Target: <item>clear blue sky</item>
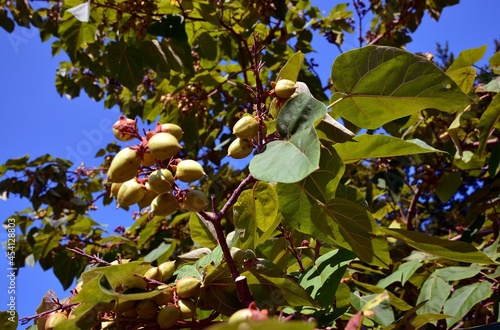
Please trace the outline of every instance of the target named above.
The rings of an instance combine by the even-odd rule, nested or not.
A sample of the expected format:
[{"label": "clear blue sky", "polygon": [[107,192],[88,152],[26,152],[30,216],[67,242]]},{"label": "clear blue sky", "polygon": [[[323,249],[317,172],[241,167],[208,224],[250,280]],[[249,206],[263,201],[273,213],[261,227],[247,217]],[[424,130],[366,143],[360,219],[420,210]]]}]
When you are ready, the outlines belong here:
[{"label": "clear blue sky", "polygon": [[[36,31],[17,29],[10,35],[0,28],[0,107],[1,111],[0,132],[1,142],[0,165],[10,158],[20,157],[26,154],[36,157],[48,153],[56,157],[68,158],[76,164],[83,161],[88,165],[97,165],[94,156],[98,150],[114,140],[109,126],[120,116],[117,110],[104,110],[103,103],[97,103],[89,99],[82,92],[82,97],[72,100],[59,97],[54,86],[55,71],[63,57],[52,58],[50,43],[41,43]],[[444,44],[447,40],[455,56],[461,50],[488,44],[486,59],[493,54],[494,47],[493,40],[500,37],[500,30],[497,23],[500,10],[500,0],[462,0],[459,5],[445,9],[440,21],[437,23],[426,17],[408,47],[410,52],[435,52],[437,42]],[[20,316],[33,315],[44,293],[50,289],[54,290],[60,298],[67,296],[51,270],[44,273],[38,265],[34,268],[22,268],[17,279],[17,305]],[[318,51],[315,58],[320,67],[317,71],[325,74],[325,82],[334,59],[339,53],[337,48],[327,43],[321,38],[316,38],[315,47]],[[127,226],[132,220],[128,214],[111,206],[93,213],[94,219],[103,224],[111,224],[108,229],[112,231],[120,222]],[[7,201],[0,200],[0,218],[2,222],[10,215],[29,206],[28,202],[12,198]],[[0,310],[5,310],[7,301],[6,260],[3,253],[0,257]],[[330,7],[343,1],[312,1],[328,12]],[[343,49],[348,50],[359,46],[353,37],[344,44]],[[5,242],[7,238],[3,230],[0,234],[0,241]],[[365,31],[369,24],[368,20],[365,24]]]}]

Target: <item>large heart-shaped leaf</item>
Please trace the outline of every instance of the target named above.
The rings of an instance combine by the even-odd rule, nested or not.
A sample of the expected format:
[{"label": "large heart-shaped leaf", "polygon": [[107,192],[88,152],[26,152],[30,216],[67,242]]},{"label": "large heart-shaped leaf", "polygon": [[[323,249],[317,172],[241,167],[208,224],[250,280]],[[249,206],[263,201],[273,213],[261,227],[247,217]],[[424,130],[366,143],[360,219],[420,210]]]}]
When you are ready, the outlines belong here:
[{"label": "large heart-shaped leaf", "polygon": [[320,153],[320,144],[315,129],[311,127],[296,134],[289,140],[274,141],[267,144],[266,149],[263,153],[257,154],[251,161],[249,167],[250,172],[256,179],[264,181],[273,182],[291,183],[300,181],[318,168]]},{"label": "large heart-shaped leaf", "polygon": [[454,112],[464,108],[473,101],[460,90],[459,86],[439,68],[422,56],[414,55],[398,48],[375,46],[369,46],[346,52],[337,57],[332,67],[332,81],[336,90],[342,97],[332,105],[333,113],[346,119],[362,128],[375,129],[393,120],[407,116],[427,108],[434,108],[448,112]]},{"label": "large heart-shaped leaf", "polygon": [[308,129],[313,126],[316,121],[324,117],[326,113],[326,107],[323,103],[318,101],[305,93],[301,93],[287,102],[283,107],[279,113],[277,121],[277,130],[283,138],[288,139],[300,131]]}]

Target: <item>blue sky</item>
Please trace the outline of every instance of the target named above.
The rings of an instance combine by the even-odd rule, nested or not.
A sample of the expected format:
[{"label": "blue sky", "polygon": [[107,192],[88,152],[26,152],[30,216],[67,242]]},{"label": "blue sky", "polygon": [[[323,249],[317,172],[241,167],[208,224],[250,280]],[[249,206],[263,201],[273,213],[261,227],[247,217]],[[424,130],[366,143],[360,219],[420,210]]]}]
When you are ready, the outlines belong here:
[{"label": "blue sky", "polygon": [[[50,43],[41,43],[36,31],[17,29],[10,35],[0,28],[0,109],[1,113],[0,130],[1,143],[0,164],[11,158],[19,157],[29,154],[33,157],[48,153],[56,157],[68,158],[76,164],[84,162],[88,165],[98,165],[93,156],[98,150],[114,140],[110,127],[117,119],[119,115],[118,109],[105,110],[103,104],[92,101],[82,91],[82,96],[73,100],[59,97],[54,85],[55,71],[63,57],[52,58]],[[496,0],[462,0],[460,4],[446,9],[438,23],[426,17],[416,33],[412,36],[414,41],[407,46],[410,52],[435,52],[437,42],[444,44],[448,40],[452,51],[457,55],[460,50],[477,47],[487,44],[488,48],[483,64],[493,54],[494,48],[493,40],[500,37],[500,31],[497,24],[500,2]],[[44,273],[38,265],[33,268],[23,268],[17,278],[16,289],[17,308],[21,316],[33,315],[44,293],[50,289],[54,290],[61,298],[67,296],[50,269]],[[325,82],[334,59],[339,53],[336,47],[329,44],[321,38],[317,38],[313,45],[319,52],[313,56],[320,67],[317,71],[325,74]],[[120,222],[127,226],[133,221],[128,214],[111,206],[93,213],[94,219],[103,224],[108,224],[111,232]],[[0,217],[2,221],[15,211],[19,211],[29,206],[28,202],[12,198],[7,201],[0,200]],[[0,263],[0,310],[5,310],[7,301],[6,259],[1,254]],[[313,2],[325,10],[342,1],[332,1],[321,0]],[[343,50],[357,48],[358,44],[354,37],[344,43]],[[7,238],[3,230],[0,234],[0,241],[5,242]],[[364,31],[368,26],[370,21],[366,21]]]}]

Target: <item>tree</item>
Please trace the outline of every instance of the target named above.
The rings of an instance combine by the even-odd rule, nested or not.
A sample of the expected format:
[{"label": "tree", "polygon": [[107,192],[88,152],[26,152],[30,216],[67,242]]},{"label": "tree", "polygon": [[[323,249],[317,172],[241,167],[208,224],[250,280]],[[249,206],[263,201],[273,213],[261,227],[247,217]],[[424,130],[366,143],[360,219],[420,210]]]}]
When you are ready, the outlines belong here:
[{"label": "tree", "polygon": [[[62,63],[55,79],[59,94],[77,98],[82,90],[94,100],[105,100],[105,107],[119,106],[122,114],[113,128],[117,139],[128,145],[111,142],[95,155],[103,159],[100,168],[75,167],[69,161],[49,155],[11,159],[1,166],[0,190],[29,199],[32,212],[18,212],[5,221],[10,235],[17,234],[17,245],[9,253],[18,269],[31,259],[54,272],[66,289],[78,278],[73,296],[59,299],[47,292],[34,318],[37,327],[63,329],[207,327],[237,328],[239,322],[249,322],[248,327],[312,328],[403,327],[417,328],[431,323],[443,328],[494,323],[498,317],[497,255],[499,230],[498,201],[500,154],[498,139],[498,53],[489,59],[491,67],[477,73],[474,64],[484,56],[485,48],[464,50],[446,67],[434,63],[432,54],[412,54],[402,50],[426,13],[437,19],[443,9],[459,1],[352,1],[352,7],[339,3],[326,17],[307,1],[94,1],[48,2],[36,9],[25,2],[2,2],[0,25],[10,33],[18,26],[38,28],[43,41],[51,39],[54,52],[66,51],[71,61]],[[365,19],[372,19],[371,31],[359,32],[360,48],[344,52],[334,60],[330,82],[322,82],[314,71],[314,63],[303,56],[313,51],[310,42],[316,30],[341,49],[344,35]],[[108,236],[92,218],[96,204],[114,205],[130,209],[135,224]],[[235,159],[245,159],[245,168],[237,170],[226,157],[228,153]]]}]

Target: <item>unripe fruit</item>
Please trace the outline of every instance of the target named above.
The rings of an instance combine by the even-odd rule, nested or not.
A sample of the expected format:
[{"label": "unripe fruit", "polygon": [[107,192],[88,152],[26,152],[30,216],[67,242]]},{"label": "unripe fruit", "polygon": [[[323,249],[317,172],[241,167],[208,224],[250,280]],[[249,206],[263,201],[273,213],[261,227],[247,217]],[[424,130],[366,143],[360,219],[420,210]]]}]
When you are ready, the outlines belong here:
[{"label": "unripe fruit", "polygon": [[194,301],[190,299],[179,299],[178,304],[181,313],[181,317],[184,319],[189,319],[195,316],[196,314],[196,307]]},{"label": "unripe fruit", "polygon": [[175,124],[170,123],[166,123],[161,125],[161,130],[162,132],[166,132],[171,134],[179,141],[181,141],[184,133],[181,127]]},{"label": "unripe fruit", "polygon": [[140,157],[135,150],[127,147],[119,151],[113,159],[108,170],[107,174],[109,182],[121,183],[131,179],[135,177],[138,171],[141,161]]},{"label": "unripe fruit", "polygon": [[237,139],[233,141],[230,145],[228,149],[228,156],[229,156],[235,159],[240,159],[244,158],[248,156],[252,153],[253,149],[253,145],[252,144],[249,140],[245,139],[237,138]]},{"label": "unripe fruit", "polygon": [[201,288],[201,281],[195,277],[189,276],[188,277],[184,277],[176,281],[176,287],[177,293],[180,298],[189,298],[196,297],[199,295]]},{"label": "unripe fruit", "polygon": [[150,138],[148,142],[148,146],[151,153],[156,159],[164,160],[172,157],[182,148],[179,144],[177,140],[174,135],[169,133],[161,132],[157,133]]},{"label": "unripe fruit", "polygon": [[275,84],[277,85],[273,88],[275,92],[278,97],[286,99],[291,97],[295,92],[296,88],[296,83],[288,79],[281,79]]},{"label": "unripe fruit", "polygon": [[154,297],[153,299],[157,305],[161,306],[166,305],[172,302],[173,296],[173,288],[168,285],[163,285],[156,288],[159,289],[163,289],[161,293]]},{"label": "unripe fruit", "polygon": [[169,305],[162,308],[161,308],[157,318],[157,321],[160,326],[161,329],[166,329],[170,328],[175,325],[178,320],[180,319],[181,315],[181,313],[179,309],[173,305]]},{"label": "unripe fruit", "polygon": [[144,166],[149,167],[155,164],[156,160],[152,155],[151,152],[147,151],[149,152],[145,152],[142,157],[141,164]]},{"label": "unripe fruit", "polygon": [[132,288],[146,289],[147,285],[146,281],[142,278],[137,276],[130,276],[125,279],[122,285],[124,289],[134,289]]},{"label": "unripe fruit", "polygon": [[254,137],[257,136],[259,129],[259,124],[257,120],[252,116],[244,116],[236,122],[236,123],[233,127],[233,134],[242,139],[249,139]]},{"label": "unripe fruit", "polygon": [[50,315],[47,319],[45,323],[45,330],[52,330],[58,325],[67,320],[67,317],[65,313],[59,312],[54,312],[54,313]]},{"label": "unripe fruit", "polygon": [[167,216],[177,211],[179,207],[179,204],[176,198],[172,194],[168,193],[165,193],[158,196],[152,201],[151,205],[151,209],[155,216]]},{"label": "unripe fruit", "polygon": [[160,281],[161,277],[161,273],[159,271],[158,267],[153,267],[146,271],[146,273],[144,275],[145,278],[154,280],[159,281]]},{"label": "unripe fruit", "polygon": [[112,183],[110,190],[110,197],[117,196],[120,186],[121,188],[122,183]]},{"label": "unripe fruit", "polygon": [[196,181],[204,177],[205,173],[202,166],[197,162],[193,160],[187,159],[183,160],[177,164],[176,174],[176,178],[184,182],[191,182]]},{"label": "unripe fruit", "polygon": [[192,212],[199,212],[204,210],[208,207],[209,203],[209,201],[206,195],[202,191],[196,190],[190,190],[190,191],[186,193],[182,206],[185,209]]},{"label": "unripe fruit", "polygon": [[[134,136],[128,134],[124,134],[119,130],[116,128],[114,127],[118,127],[119,124],[120,126],[120,120],[117,120],[113,126],[112,130],[115,137],[116,138],[120,141],[124,141],[125,142],[134,139]],[[135,120],[128,118],[123,118],[127,121],[121,124],[134,125],[135,125]]]},{"label": "unripe fruit", "polygon": [[138,203],[139,208],[142,209],[146,207],[150,206],[151,202],[159,195],[158,193],[152,190],[148,183],[145,184],[146,188],[146,192],[144,196]]},{"label": "unripe fruit", "polygon": [[237,324],[245,322],[251,319],[252,319],[252,310],[245,308],[246,309],[241,309],[237,311],[229,317],[228,324]]},{"label": "unripe fruit", "polygon": [[171,190],[174,184],[174,179],[172,173],[167,169],[159,169],[154,171],[149,175],[148,180],[150,188],[159,194],[165,193]]},{"label": "unripe fruit", "polygon": [[122,207],[126,207],[132,205],[141,201],[145,194],[145,190],[139,182],[137,182],[135,178],[127,181],[122,184],[118,192],[117,199],[117,205]]},{"label": "unripe fruit", "polygon": [[116,305],[114,309],[117,312],[115,313],[121,314],[135,308],[136,301],[132,300],[127,300],[129,301],[124,301],[117,304]]},{"label": "unripe fruit", "polygon": [[155,304],[153,300],[150,299],[139,301],[135,309],[136,313],[137,311],[137,316],[142,319],[151,319],[156,316],[158,310],[158,306]]},{"label": "unripe fruit", "polygon": [[162,263],[157,266],[161,275],[161,282],[166,282],[171,278],[175,271],[176,270],[175,265],[175,261],[169,261]]}]

